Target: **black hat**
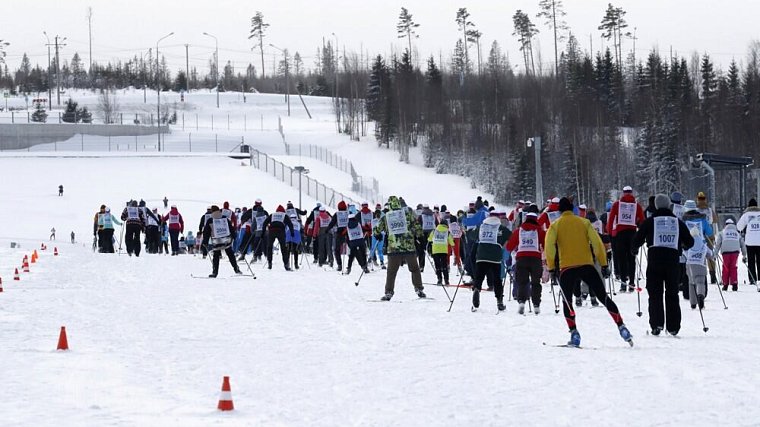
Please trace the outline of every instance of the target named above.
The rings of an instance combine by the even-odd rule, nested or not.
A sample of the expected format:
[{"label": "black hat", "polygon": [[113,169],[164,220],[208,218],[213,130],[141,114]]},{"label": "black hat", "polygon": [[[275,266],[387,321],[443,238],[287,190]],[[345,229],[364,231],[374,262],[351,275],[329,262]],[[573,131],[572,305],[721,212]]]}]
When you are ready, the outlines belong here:
[{"label": "black hat", "polygon": [[571,201],[566,197],[562,197],[559,202],[559,210],[560,212],[571,211],[573,210],[573,205]]},{"label": "black hat", "polygon": [[211,211],[213,212],[220,211],[220,208],[216,205],[212,205],[211,207]]},{"label": "black hat", "polygon": [[755,198],[751,198],[748,203],[748,206],[751,207],[757,207],[758,205],[758,203],[756,199]]}]

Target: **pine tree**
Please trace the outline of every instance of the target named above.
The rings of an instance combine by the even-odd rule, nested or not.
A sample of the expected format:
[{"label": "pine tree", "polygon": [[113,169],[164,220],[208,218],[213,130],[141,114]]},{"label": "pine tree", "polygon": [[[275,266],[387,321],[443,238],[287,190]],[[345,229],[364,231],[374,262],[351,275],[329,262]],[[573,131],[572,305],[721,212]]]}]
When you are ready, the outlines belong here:
[{"label": "pine tree", "polygon": [[82,119],[79,115],[78,103],[69,98],[65,104],[65,110],[61,118],[63,122],[70,123],[77,123]]},{"label": "pine tree", "polygon": [[269,24],[264,22],[263,14],[258,10],[251,19],[251,30],[248,39],[253,39],[258,42],[258,46],[260,50],[261,54],[261,78],[264,78],[265,74],[263,39],[265,36],[266,29],[269,27]]},{"label": "pine tree", "polygon": [[407,38],[408,44],[408,49],[411,55],[412,51],[412,37],[416,38],[420,37],[416,33],[416,29],[421,25],[414,22],[413,17],[405,7],[402,7],[398,22],[397,27],[398,38]]},{"label": "pine tree", "polygon": [[610,3],[598,29],[599,30],[603,31],[602,35],[605,39],[613,41],[613,45],[615,56],[616,66],[620,69],[622,60],[622,41],[623,37],[629,37],[632,35],[628,32],[623,33],[623,30],[628,27],[627,21],[623,18],[627,13],[620,7],[615,7]]},{"label": "pine tree", "polygon": [[540,0],[539,3],[540,12],[535,16],[538,18],[544,18],[546,26],[552,29],[553,33],[555,64],[555,73],[558,74],[559,70],[558,44],[565,40],[565,36],[564,33],[570,29],[563,18],[566,14],[562,0]]},{"label": "pine tree", "polygon": [[[470,14],[465,7],[458,9],[455,21],[457,24],[462,34],[463,47],[464,53],[464,63],[467,64],[470,62],[468,50],[467,34],[471,27],[475,25],[469,20]],[[465,71],[469,71],[467,68]]]},{"label": "pine tree", "polygon": [[31,120],[36,123],[45,123],[47,119],[48,115],[45,109],[43,108],[41,103],[37,102],[36,104],[35,102],[35,110],[31,116]]},{"label": "pine tree", "polygon": [[513,16],[514,31],[512,35],[517,36],[520,45],[520,49],[523,55],[526,73],[528,75],[535,75],[535,67],[532,48],[532,39],[540,32],[530,20],[527,14],[518,9]]}]

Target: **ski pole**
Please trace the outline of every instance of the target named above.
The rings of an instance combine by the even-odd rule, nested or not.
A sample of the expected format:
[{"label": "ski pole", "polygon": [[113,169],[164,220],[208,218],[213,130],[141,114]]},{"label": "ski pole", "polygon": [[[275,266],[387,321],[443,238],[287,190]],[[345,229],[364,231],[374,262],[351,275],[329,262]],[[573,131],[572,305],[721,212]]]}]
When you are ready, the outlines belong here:
[{"label": "ski pole", "polygon": [[246,265],[249,271],[252,275],[254,280],[257,279],[257,278],[251,267],[250,263],[249,263],[244,257],[242,261],[246,264]]},{"label": "ski pole", "polygon": [[[727,310],[728,308],[726,304],[722,290],[722,287],[720,283],[716,281],[716,282],[718,286],[719,293],[721,296],[722,301],[724,306],[724,309]],[[717,261],[717,256],[716,259]]]},{"label": "ski pole", "polygon": [[748,276],[749,276],[751,281],[756,287],[758,291],[759,293],[760,291],[760,287],[757,283],[754,276],[753,271],[750,270],[746,261],[743,261],[744,264],[748,271]]},{"label": "ski pole", "polygon": [[[551,280],[551,292],[553,297],[555,309],[555,313],[556,315],[559,311],[559,307],[557,299],[555,293],[554,288],[556,280],[557,279],[553,278]],[[560,291],[561,293],[561,288]]]},{"label": "ski pole", "polygon": [[358,279],[355,283],[355,287],[356,286],[358,287],[361,280],[364,274],[364,269],[362,269],[362,271]]},{"label": "ski pole", "polygon": [[447,312],[450,312],[453,306],[454,301],[458,292],[458,290],[461,286],[462,280],[464,275],[463,274],[461,275],[453,296],[451,300],[450,306]]},{"label": "ski pole", "polygon": [[703,315],[703,311],[701,305],[698,305],[700,316],[703,326],[703,330],[706,334],[709,329],[710,328],[706,327]]},{"label": "ski pole", "polygon": [[636,314],[638,317],[642,317],[641,304],[641,293],[642,289],[640,285],[641,275],[641,265],[639,261],[638,271],[639,269],[639,276],[637,280],[637,288],[636,286],[637,298],[638,310]]}]

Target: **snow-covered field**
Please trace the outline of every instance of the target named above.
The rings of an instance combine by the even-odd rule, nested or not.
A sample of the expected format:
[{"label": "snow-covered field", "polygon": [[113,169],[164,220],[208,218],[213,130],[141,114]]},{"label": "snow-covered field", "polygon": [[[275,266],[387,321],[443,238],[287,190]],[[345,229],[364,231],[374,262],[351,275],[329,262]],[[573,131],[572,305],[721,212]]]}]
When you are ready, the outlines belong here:
[{"label": "snow-covered field", "polygon": [[[359,269],[347,277],[317,267],[307,260],[297,272],[285,272],[276,253],[273,271],[253,264],[257,279],[232,277],[230,265],[222,260],[219,280],[192,279],[210,272],[209,262],[198,257],[102,255],[91,252],[93,214],[103,202],[119,213],[126,200],[142,198],[163,212],[162,197],[177,205],[193,232],[207,204],[229,202],[234,206],[249,206],[260,197],[268,210],[298,197],[298,191],[234,159],[212,156],[163,157],[129,156],[55,158],[29,152],[23,157],[0,156],[0,224],[0,270],[4,291],[0,296],[0,426],[251,426],[497,426],[521,424],[547,426],[760,425],[757,401],[760,293],[748,285],[724,295],[729,309],[724,311],[717,288],[711,285],[704,316],[710,331],[703,334],[699,313],[682,304],[684,318],[680,338],[648,336],[646,293],[641,294],[643,317],[638,318],[636,294],[614,296],[635,338],[634,349],[621,340],[607,311],[586,306],[577,310],[585,350],[554,348],[568,339],[564,318],[554,313],[551,293],[545,288],[541,315],[518,316],[514,302],[499,316],[491,293],[484,293],[480,312],[470,313],[470,290],[460,290],[450,313],[448,295],[438,286],[425,287],[432,300],[416,300],[407,270],[400,270],[392,303],[370,302],[382,296],[385,276],[381,269],[363,277],[358,287]],[[457,209],[477,195],[465,178],[436,175],[415,165],[398,164],[393,153],[376,149],[373,142],[349,142],[326,124],[291,123],[305,135],[314,134],[308,142],[328,146],[380,180],[382,193],[403,195],[409,202],[446,203]],[[12,281],[13,271],[43,241],[50,246],[19,282]],[[315,163],[313,177],[334,186],[347,185],[348,175]],[[230,375],[235,412],[216,412],[222,377]],[[55,352],[60,326],[66,326],[71,351]],[[47,242],[51,226],[57,229],[58,243]],[[436,281],[428,265],[423,281]],[[57,185],[65,185],[65,197],[57,197]],[[77,244],[68,243],[70,231],[76,232]],[[305,209],[317,202],[304,196]],[[740,281],[746,280],[746,270],[740,268]],[[61,256],[51,256],[55,245]]]}]

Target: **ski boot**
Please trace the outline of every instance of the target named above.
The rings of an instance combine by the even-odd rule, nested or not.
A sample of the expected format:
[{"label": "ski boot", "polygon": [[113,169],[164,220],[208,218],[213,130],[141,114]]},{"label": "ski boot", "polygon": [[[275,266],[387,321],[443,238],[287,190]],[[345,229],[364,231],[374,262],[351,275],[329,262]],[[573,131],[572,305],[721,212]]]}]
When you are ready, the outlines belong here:
[{"label": "ski boot", "polygon": [[525,304],[524,302],[520,302],[518,308],[518,314],[523,315],[524,315],[525,311]]},{"label": "ski boot", "polygon": [[632,293],[635,291],[636,287],[635,283],[632,278],[632,280],[629,283],[628,288],[628,292]]},{"label": "ski boot", "polygon": [[621,283],[620,287],[619,292],[624,293],[627,291],[627,287],[625,281],[621,281]]},{"label": "ski boot", "polygon": [[628,342],[630,346],[633,346],[632,336],[625,324],[620,324],[618,327],[621,338]]},{"label": "ski boot", "polygon": [[[345,275],[350,275],[351,271],[351,267],[349,267],[351,266],[347,267],[345,271]],[[339,270],[340,272],[340,269]]]},{"label": "ski boot", "polygon": [[480,290],[475,288],[473,288],[472,305],[474,309],[475,309],[479,308],[480,300]]},{"label": "ski boot", "polygon": [[369,267],[364,267],[363,272],[365,274],[369,274],[370,272],[371,271],[367,268]]},{"label": "ski boot", "polygon": [[662,332],[663,328],[661,327],[653,327],[651,333],[652,335],[657,336]]},{"label": "ski boot", "polygon": [[241,270],[238,268],[234,270],[234,273],[237,275],[241,275],[243,274]]},{"label": "ski boot", "polygon": [[733,284],[732,287],[732,291],[738,291],[738,284]]},{"label": "ski boot", "polygon": [[575,302],[576,307],[582,307],[583,303],[583,301],[581,297],[576,297]]},{"label": "ski boot", "polygon": [[567,344],[568,346],[575,347],[580,347],[581,341],[581,337],[577,329],[573,328],[570,332],[570,339]]},{"label": "ski boot", "polygon": [[594,308],[595,307],[599,306],[599,302],[597,298],[595,296],[591,296],[591,304]]},{"label": "ski boot", "polygon": [[427,298],[427,297],[423,290],[421,289],[420,289],[416,291],[417,296],[422,299]]},{"label": "ski boot", "polygon": [[724,291],[728,291],[728,286],[729,286],[728,284],[724,284],[722,287],[723,292]]},{"label": "ski boot", "polygon": [[535,315],[539,315],[541,311],[540,306],[536,305],[534,305],[533,310]]},{"label": "ski boot", "polygon": [[709,272],[711,283],[712,284],[716,284],[717,282],[716,272],[714,270]]},{"label": "ski boot", "polygon": [[384,301],[390,301],[393,296],[393,294],[391,293],[387,293],[379,300]]},{"label": "ski boot", "polygon": [[705,296],[700,294],[698,294],[697,297],[698,305],[699,309],[704,309],[704,304]]},{"label": "ski boot", "polygon": [[497,309],[500,311],[504,311],[506,307],[505,306],[503,303],[503,298],[498,298],[497,301]]}]

